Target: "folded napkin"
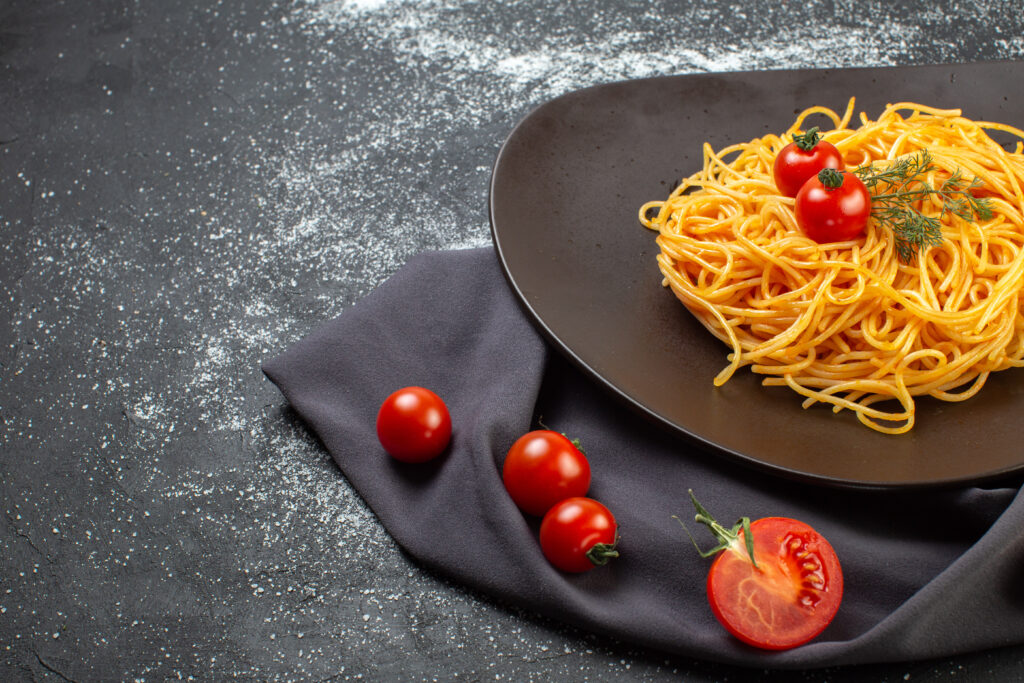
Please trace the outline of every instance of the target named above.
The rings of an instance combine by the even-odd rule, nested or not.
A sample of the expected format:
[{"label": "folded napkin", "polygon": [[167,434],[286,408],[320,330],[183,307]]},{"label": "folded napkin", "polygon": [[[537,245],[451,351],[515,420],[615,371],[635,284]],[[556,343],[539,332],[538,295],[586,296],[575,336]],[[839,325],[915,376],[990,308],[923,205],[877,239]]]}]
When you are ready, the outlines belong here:
[{"label": "folded napkin", "polygon": [[[365,299],[264,365],[264,370],[323,443],[346,476],[397,542],[422,565],[494,598],[599,633],[673,653],[737,664],[787,668],[920,659],[1024,642],[1024,501],[1019,478],[998,486],[935,490],[871,490],[827,488],[778,478],[704,452],[635,413],[548,347],[519,307],[490,248],[420,254]],[[845,584],[843,604],[829,628],[812,643],[784,652],[757,651],[728,635],[711,614],[704,590],[709,561],[700,557],[673,515],[692,520],[689,488],[720,521],[781,515],[806,521],[830,541],[842,562]],[[514,439],[536,427],[539,416],[548,427],[581,439],[594,473],[590,496],[603,502],[616,516],[621,531],[620,558],[582,575],[561,574],[544,559],[537,540],[538,520],[523,516],[503,489],[500,468]],[[394,461],[380,448],[375,431],[376,412],[386,395],[407,384],[429,387],[447,402],[454,426],[450,449],[432,464],[410,465]],[[712,545],[704,529],[689,525],[696,537]]]}]

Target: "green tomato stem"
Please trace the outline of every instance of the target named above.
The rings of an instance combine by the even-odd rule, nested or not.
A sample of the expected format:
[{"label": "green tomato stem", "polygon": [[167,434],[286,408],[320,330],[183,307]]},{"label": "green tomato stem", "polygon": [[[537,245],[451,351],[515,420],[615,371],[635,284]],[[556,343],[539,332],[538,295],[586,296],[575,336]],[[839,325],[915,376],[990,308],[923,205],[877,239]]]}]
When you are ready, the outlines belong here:
[{"label": "green tomato stem", "polygon": [[748,517],[743,517],[731,528],[727,529],[715,520],[711,514],[698,502],[691,488],[688,492],[697,513],[693,519],[707,527],[720,543],[706,552],[700,548],[692,535],[680,519],[676,518],[690,537],[692,543],[702,557],[710,557],[725,549],[735,549],[738,544],[740,531],[743,531],[744,546],[752,564],[757,569],[757,563],[754,552],[753,536],[750,530],[750,521]]},{"label": "green tomato stem", "polygon": [[604,566],[613,558],[619,557],[619,553],[617,550],[617,545],[619,541],[618,533],[616,532],[615,540],[611,544],[605,543],[598,543],[591,547],[586,553],[587,558],[596,566]]},{"label": "green tomato stem", "polygon": [[842,186],[844,179],[843,173],[835,169],[825,168],[820,171],[817,176],[818,179],[826,189],[832,190],[840,188]]},{"label": "green tomato stem", "polygon": [[818,135],[819,128],[815,126],[804,133],[793,134],[793,141],[802,151],[811,151],[821,139],[819,133]]}]

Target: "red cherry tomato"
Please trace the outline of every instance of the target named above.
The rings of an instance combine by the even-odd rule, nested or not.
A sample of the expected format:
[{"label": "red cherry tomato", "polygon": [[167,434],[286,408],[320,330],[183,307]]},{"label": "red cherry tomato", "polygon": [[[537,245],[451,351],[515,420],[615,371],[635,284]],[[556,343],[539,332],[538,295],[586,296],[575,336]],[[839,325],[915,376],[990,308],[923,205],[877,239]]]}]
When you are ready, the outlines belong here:
[{"label": "red cherry tomato", "polygon": [[450,441],[452,428],[449,411],[442,399],[430,390],[416,386],[409,386],[394,392],[383,402],[378,413],[376,425],[379,442],[391,456],[403,462],[418,463],[429,461],[442,453]]},{"label": "red cherry tomato", "polygon": [[773,176],[777,187],[782,194],[794,198],[806,181],[826,168],[842,170],[845,165],[842,156],[835,146],[820,139],[815,126],[803,134],[794,135],[794,141],[786,145],[777,155],[773,165]]},{"label": "red cherry tomato", "polygon": [[740,538],[739,549],[728,548],[716,558],[708,574],[707,591],[712,611],[727,630],[740,640],[760,648],[778,650],[791,648],[806,643],[821,633],[836,615],[842,599],[843,578],[838,557],[829,542],[809,526],[795,519],[771,517],[757,520],[750,525],[758,567],[752,565]]},{"label": "red cherry tomato", "polygon": [[863,182],[854,174],[826,169],[806,182],[796,197],[795,212],[797,223],[807,236],[819,243],[839,242],[852,239],[864,232],[871,210],[871,196]]},{"label": "red cherry tomato", "polygon": [[503,465],[503,478],[504,484],[512,499],[523,512],[541,517],[556,503],[570,497],[584,496],[588,491],[591,480],[591,472],[588,460],[582,452],[564,435],[548,430],[530,431],[518,439],[509,450]]},{"label": "red cherry tomato", "polygon": [[615,547],[618,539],[616,522],[610,511],[602,504],[590,498],[574,497],[562,501],[551,508],[543,518],[540,529],[540,545],[545,556],[552,565],[565,572],[581,573],[607,563],[609,559],[619,556]]},{"label": "red cherry tomato", "polygon": [[779,517],[764,518],[751,523],[744,517],[731,529],[724,529],[689,493],[697,512],[696,521],[706,525],[721,543],[703,556],[718,553],[707,576],[707,594],[712,611],[721,624],[736,638],[755,647],[774,650],[790,649],[810,641],[826,628],[838,611],[843,596],[843,577],[838,557],[827,540],[807,524],[794,519]]}]

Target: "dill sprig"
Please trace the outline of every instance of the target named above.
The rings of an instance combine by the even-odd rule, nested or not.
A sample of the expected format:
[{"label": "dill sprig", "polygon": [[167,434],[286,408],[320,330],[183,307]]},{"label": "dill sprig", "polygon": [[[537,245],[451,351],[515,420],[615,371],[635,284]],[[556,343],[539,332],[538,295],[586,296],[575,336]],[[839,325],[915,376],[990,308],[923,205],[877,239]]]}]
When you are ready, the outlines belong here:
[{"label": "dill sprig", "polygon": [[[972,190],[983,186],[977,177],[966,183],[962,172],[958,169],[936,189],[924,178],[936,168],[928,149],[915,154],[900,158],[887,167],[877,171],[869,164],[854,169],[853,173],[862,180],[872,196],[871,216],[882,226],[887,227],[894,233],[896,253],[901,262],[908,263],[914,259],[919,250],[941,244],[943,240],[940,219],[947,214],[955,215],[967,221],[977,219],[986,220],[993,216],[988,199],[973,196]],[[938,216],[925,216],[916,208],[915,203],[936,196],[943,205]]]}]

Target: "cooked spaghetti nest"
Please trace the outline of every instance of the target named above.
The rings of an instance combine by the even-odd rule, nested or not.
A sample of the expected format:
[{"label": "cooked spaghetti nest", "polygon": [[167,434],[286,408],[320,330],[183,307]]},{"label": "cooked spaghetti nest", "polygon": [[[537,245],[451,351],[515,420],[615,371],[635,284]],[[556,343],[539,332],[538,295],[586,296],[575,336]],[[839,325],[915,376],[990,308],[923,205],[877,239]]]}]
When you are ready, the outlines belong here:
[{"label": "cooked spaghetti nest", "polygon": [[[861,112],[859,128],[850,126],[855,104],[851,98],[844,115],[820,106],[804,110],[786,132],[715,150],[705,142],[702,169],[682,181],[666,200],[645,203],[638,212],[643,225],[658,232],[658,261],[665,283],[705,327],[733,350],[714,384],[723,385],[741,366],[766,376],[762,384],[788,387],[806,397],[804,408],[819,402],[854,411],[862,424],[889,434],[909,432],[915,422],[915,396],[928,395],[944,401],[961,401],[977,394],[991,372],[1024,365],[1024,321],[1021,292],[1024,279],[1024,132],[1008,125],[965,119],[959,110],[942,110],[911,103],[892,104],[874,121]],[[991,219],[968,221],[943,211],[940,202],[928,199],[915,204],[922,214],[941,217],[943,244],[920,250],[910,262],[899,262],[891,231],[870,218],[864,234],[853,240],[819,245],[801,233],[794,215],[794,199],[780,195],[772,180],[773,159],[812,114],[830,118],[835,127],[821,136],[839,149],[849,170],[867,164],[881,169],[900,157],[928,149],[935,166],[928,179],[934,188],[959,170],[967,181],[978,178],[990,203]],[[1005,151],[987,132],[1002,131],[1018,138],[1014,152]]]}]

